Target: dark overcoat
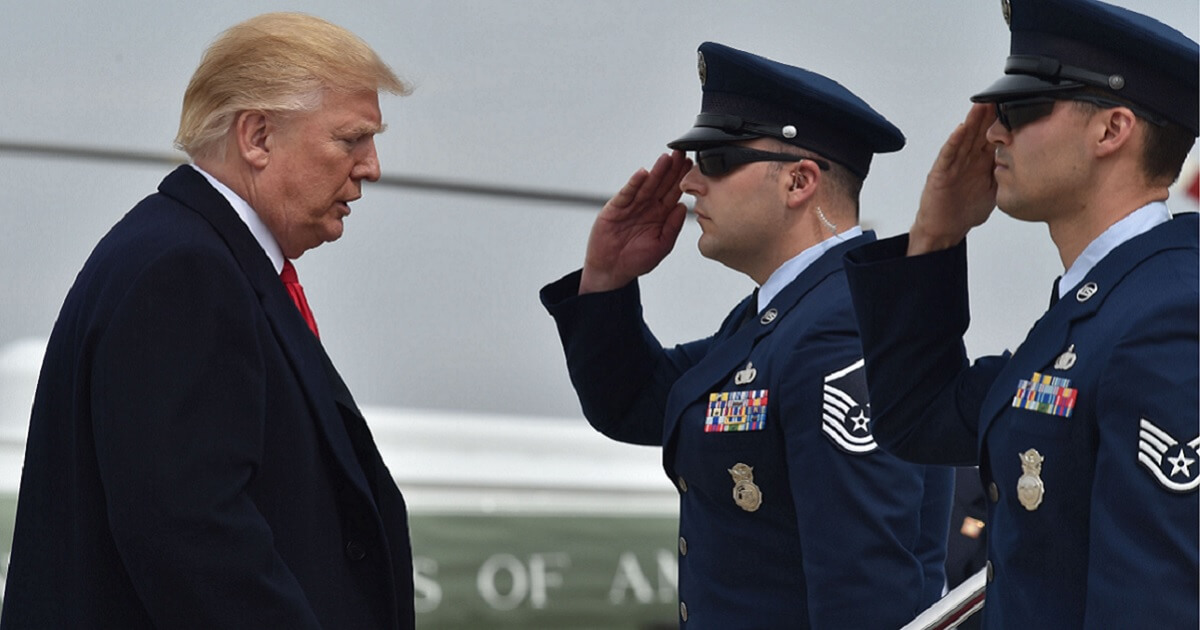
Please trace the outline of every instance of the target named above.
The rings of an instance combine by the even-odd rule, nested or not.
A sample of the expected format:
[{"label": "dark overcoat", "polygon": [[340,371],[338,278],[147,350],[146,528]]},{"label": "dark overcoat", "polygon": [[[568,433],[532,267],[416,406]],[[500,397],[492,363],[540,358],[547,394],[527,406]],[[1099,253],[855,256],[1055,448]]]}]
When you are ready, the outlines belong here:
[{"label": "dark overcoat", "polygon": [[122,219],[98,244],[71,288],[49,341],[31,417],[2,619],[3,628],[413,628],[411,555],[405,505],[347,388],[294,305],[265,253],[227,201],[193,168],[183,165]]}]

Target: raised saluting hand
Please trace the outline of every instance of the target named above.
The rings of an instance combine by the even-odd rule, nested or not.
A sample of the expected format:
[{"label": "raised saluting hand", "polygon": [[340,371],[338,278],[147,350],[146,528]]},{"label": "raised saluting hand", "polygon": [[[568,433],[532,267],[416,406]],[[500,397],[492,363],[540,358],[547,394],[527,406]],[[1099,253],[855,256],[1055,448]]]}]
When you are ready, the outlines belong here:
[{"label": "raised saluting hand", "polygon": [[580,294],[612,290],[619,288],[654,269],[672,249],[686,217],[686,206],[679,201],[682,194],[679,183],[693,164],[681,151],[661,155],[650,171],[640,168],[598,214],[590,235],[579,290]]}]

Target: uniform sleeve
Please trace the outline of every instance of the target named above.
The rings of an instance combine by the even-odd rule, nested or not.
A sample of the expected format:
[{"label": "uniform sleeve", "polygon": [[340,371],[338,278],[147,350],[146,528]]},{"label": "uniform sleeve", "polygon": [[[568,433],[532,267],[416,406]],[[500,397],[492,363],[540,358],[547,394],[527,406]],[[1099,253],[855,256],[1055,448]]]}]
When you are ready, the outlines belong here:
[{"label": "uniform sleeve", "polygon": [[1099,443],[1092,492],[1085,627],[1200,628],[1197,595],[1200,590],[1200,502],[1197,489],[1200,484],[1200,393],[1200,330],[1194,278],[1188,300],[1165,309],[1149,309],[1144,301],[1138,305],[1142,318],[1123,339],[1116,340],[1111,357],[1106,361],[1097,401]]},{"label": "uniform sleeve", "polygon": [[973,365],[968,364],[962,339],[970,320],[967,289],[966,245],[914,257],[906,257],[907,235],[865,245],[846,254],[845,265],[861,336],[875,420],[875,437],[885,449],[907,460],[922,463],[958,466],[977,464],[979,414],[984,397],[1008,356],[982,358]]},{"label": "uniform sleeve", "polygon": [[917,548],[917,556],[923,566],[924,582],[922,608],[926,608],[941,598],[948,587],[946,562],[948,553],[950,518],[953,505],[955,485],[955,469],[939,466],[924,466],[924,490],[921,512],[921,532]]},{"label": "uniform sleeve", "polygon": [[580,272],[577,271],[543,288],[540,295],[543,305],[555,320],[563,347],[570,378],[579,398],[584,415],[592,426],[607,436],[623,442],[647,445],[661,445],[666,401],[671,388],[679,376],[704,356],[709,344],[707,339],[669,349],[663,348],[643,321],[637,281],[614,291],[577,296]]},{"label": "uniform sleeve", "polygon": [[300,587],[273,547],[272,532],[246,492],[261,460],[265,386],[256,320],[255,309],[261,308],[229,259],[194,251],[178,251],[150,264],[134,281],[99,335],[93,364],[94,386],[91,395],[97,457],[115,543],[135,588],[156,626],[180,628],[242,627],[315,628],[319,626]]},{"label": "uniform sleeve", "polygon": [[812,628],[899,628],[923,609],[925,572],[917,553],[925,494],[924,467],[903,462],[876,447],[869,435],[870,415],[858,341],[852,327],[852,317],[847,308],[842,314],[842,322],[825,322],[813,328],[830,332],[800,340],[783,370],[787,375],[776,388],[782,393],[781,417],[784,424],[789,478],[795,505]]}]

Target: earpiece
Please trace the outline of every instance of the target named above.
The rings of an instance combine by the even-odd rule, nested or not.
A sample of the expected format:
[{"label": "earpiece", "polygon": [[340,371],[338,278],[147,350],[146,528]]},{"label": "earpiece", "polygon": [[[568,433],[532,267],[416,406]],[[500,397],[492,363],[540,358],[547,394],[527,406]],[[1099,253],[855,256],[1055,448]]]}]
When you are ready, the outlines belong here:
[{"label": "earpiece", "polygon": [[816,214],[823,225],[830,231],[832,235],[837,235],[837,225],[831,222],[825,215],[819,206],[816,209]]}]

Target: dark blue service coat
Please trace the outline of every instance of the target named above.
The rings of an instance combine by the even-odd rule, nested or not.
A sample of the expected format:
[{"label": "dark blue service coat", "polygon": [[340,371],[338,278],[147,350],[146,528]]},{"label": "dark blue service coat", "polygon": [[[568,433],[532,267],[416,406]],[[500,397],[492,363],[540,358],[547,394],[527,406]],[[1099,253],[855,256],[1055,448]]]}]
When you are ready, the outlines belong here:
[{"label": "dark blue service coat", "polygon": [[664,469],[680,493],[679,586],[681,625],[694,628],[899,628],[940,595],[953,472],[907,464],[875,448],[857,334],[840,259],[847,248],[874,238],[863,235],[829,251],[775,297],[760,317],[749,299],[738,305],[713,337],[664,350],[643,322],[637,282],[614,292],[577,296],[578,272],[544,288],[540,297],[558,324],[571,377],[588,421],[603,434],[628,443],[663,446]]},{"label": "dark blue service coat", "polygon": [[[961,339],[969,323],[965,246],[906,259],[907,237],[891,238],[850,253],[847,264],[862,336],[879,443],[911,461],[962,465],[978,462],[990,508],[987,520],[990,581],[984,611],[985,628],[1198,628],[1200,486],[1200,377],[1197,214],[1182,215],[1117,247],[1036,323],[1015,354],[984,358],[969,366]],[[1027,393],[1035,380],[1042,383],[1043,404]]]},{"label": "dark blue service coat", "polygon": [[266,255],[226,200],[193,168],[184,165],[166,178],[158,190],[128,213],[96,247],[69,292],[50,339],[32,412],[1,625],[6,629],[45,628],[412,628],[414,624],[411,557],[404,502],[381,459],[353,399],[286,292]]}]

